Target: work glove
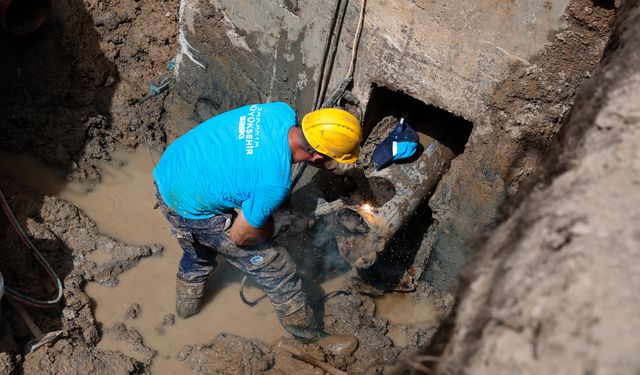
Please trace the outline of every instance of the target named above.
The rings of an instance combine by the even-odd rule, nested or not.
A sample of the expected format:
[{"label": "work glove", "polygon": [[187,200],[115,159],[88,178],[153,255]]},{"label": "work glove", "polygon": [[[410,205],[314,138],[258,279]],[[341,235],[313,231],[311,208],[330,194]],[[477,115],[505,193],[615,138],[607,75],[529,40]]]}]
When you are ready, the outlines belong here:
[{"label": "work glove", "polygon": [[301,214],[286,210],[276,212],[273,216],[274,224],[274,236],[285,235],[293,235],[301,233],[313,224],[313,220]]}]

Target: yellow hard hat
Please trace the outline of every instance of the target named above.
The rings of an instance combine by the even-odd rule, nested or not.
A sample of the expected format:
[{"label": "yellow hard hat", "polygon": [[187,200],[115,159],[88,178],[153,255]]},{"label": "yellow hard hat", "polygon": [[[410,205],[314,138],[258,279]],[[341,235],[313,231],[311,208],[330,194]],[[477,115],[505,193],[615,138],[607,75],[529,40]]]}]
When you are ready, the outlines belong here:
[{"label": "yellow hard hat", "polygon": [[359,122],[353,115],[346,111],[335,108],[327,108],[311,112],[304,116],[302,123],[302,130],[305,137],[311,146],[318,152],[328,156],[340,163],[349,164],[356,162],[360,152],[360,143],[362,134],[362,130]]}]

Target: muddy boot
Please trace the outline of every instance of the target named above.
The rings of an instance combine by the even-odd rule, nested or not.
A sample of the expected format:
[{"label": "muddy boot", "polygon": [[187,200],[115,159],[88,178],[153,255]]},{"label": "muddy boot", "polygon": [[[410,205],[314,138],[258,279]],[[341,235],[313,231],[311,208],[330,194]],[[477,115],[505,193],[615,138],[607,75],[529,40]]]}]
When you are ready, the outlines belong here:
[{"label": "muddy boot", "polygon": [[298,340],[305,344],[314,342],[326,350],[337,356],[345,356],[351,354],[357,349],[359,342],[355,336],[349,335],[335,335],[329,334],[323,331],[317,319],[314,317],[312,309],[307,304],[304,307],[290,315],[286,316],[278,316],[283,327]]},{"label": "muddy boot", "polygon": [[200,308],[204,293],[205,286],[205,282],[197,283],[189,283],[178,278],[177,277],[176,292],[176,311],[178,316],[185,319],[198,313]]}]

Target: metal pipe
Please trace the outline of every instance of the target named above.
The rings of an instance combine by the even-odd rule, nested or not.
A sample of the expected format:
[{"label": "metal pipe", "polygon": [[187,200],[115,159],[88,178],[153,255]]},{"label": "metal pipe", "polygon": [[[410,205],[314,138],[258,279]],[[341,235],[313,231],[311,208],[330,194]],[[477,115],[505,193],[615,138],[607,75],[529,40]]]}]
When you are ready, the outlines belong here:
[{"label": "metal pipe", "polygon": [[381,182],[385,182],[393,191],[388,196],[392,195],[390,199],[380,203],[377,208],[374,202],[364,202],[360,205],[355,207],[346,207],[336,213],[337,217],[336,238],[339,252],[357,268],[368,268],[376,261],[378,254],[384,250],[392,238],[414,213],[417,208],[433,191],[437,183],[455,155],[451,150],[438,141],[428,137],[423,152],[415,161],[408,163],[394,164],[384,169],[372,173],[368,177],[369,184],[368,188],[376,194],[386,195],[381,191]]},{"label": "metal pipe", "polygon": [[35,31],[42,26],[48,17],[51,7],[51,0],[0,0],[0,25],[9,32],[14,35],[21,36],[26,35]]}]

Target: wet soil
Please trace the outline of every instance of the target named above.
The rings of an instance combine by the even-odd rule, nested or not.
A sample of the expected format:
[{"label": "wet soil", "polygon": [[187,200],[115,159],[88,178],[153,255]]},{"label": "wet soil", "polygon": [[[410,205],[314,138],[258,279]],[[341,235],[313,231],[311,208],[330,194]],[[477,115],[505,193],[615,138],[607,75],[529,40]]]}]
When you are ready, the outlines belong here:
[{"label": "wet soil", "polygon": [[591,76],[602,56],[616,11],[613,2],[595,2],[588,0],[572,0],[565,14],[566,28],[550,38],[549,44],[541,53],[530,60],[530,64],[517,64],[508,78],[497,87],[491,99],[489,126],[476,126],[469,139],[465,151],[454,160],[448,173],[443,177],[429,202],[435,223],[429,230],[428,246],[430,250],[430,260],[423,274],[423,280],[444,293],[456,293],[460,271],[473,254],[474,244],[482,240],[503,216],[501,208],[505,201],[516,193],[525,179],[535,171],[541,159],[566,120],[575,99],[578,88]]},{"label": "wet soil", "polygon": [[[599,69],[581,90],[567,122],[542,162],[542,168],[509,207],[511,214],[479,249],[476,261],[470,266],[449,343],[439,364],[441,373],[543,373],[631,374],[640,371],[640,361],[636,355],[640,347],[638,319],[639,307],[640,238],[636,223],[640,213],[640,166],[638,156],[640,141],[640,118],[637,104],[640,100],[639,47],[640,28],[638,23],[640,8],[639,2],[626,2],[622,7]],[[580,17],[597,32],[602,18]],[[578,15],[586,16],[588,12],[573,8]]]},{"label": "wet soil", "polygon": [[131,0],[98,1],[94,0],[65,0],[52,2],[52,10],[48,21],[39,31],[25,38],[12,37],[3,31],[0,35],[0,69],[7,74],[0,75],[0,121],[4,134],[0,139],[0,149],[14,151],[31,151],[51,163],[63,168],[68,177],[97,181],[99,177],[94,161],[109,158],[109,152],[119,145],[132,148],[144,142],[144,133],[151,145],[162,145],[165,136],[161,126],[165,113],[163,99],[169,91],[165,91],[143,102],[139,101],[149,92],[149,86],[168,76],[167,64],[174,58],[176,47],[178,1],[164,1],[142,2]]},{"label": "wet soil", "polygon": [[[175,272],[180,250],[167,232],[160,213],[153,209],[153,194],[150,174],[152,163],[145,149],[132,154],[119,152],[112,155],[113,161],[100,167],[103,173],[103,182],[88,189],[86,185],[73,184],[60,188],[61,181],[42,184],[81,208],[83,212],[71,204],[58,198],[42,196],[44,223],[58,237],[79,251],[75,252],[74,278],[65,279],[65,285],[72,280],[78,287],[73,291],[76,302],[67,297],[67,306],[62,312],[63,318],[73,330],[59,340],[74,340],[75,335],[87,335],[85,342],[89,347],[101,350],[91,355],[116,350],[131,358],[137,367],[157,371],[180,371],[185,364],[175,361],[183,346],[205,343],[220,332],[251,337],[272,349],[281,338],[288,336],[279,325],[268,302],[264,301],[252,308],[242,305],[238,296],[240,273],[222,264],[211,280],[204,308],[197,316],[188,320],[176,319],[173,315]],[[344,284],[345,278],[339,278],[330,264],[335,261],[325,257],[319,260],[323,265],[308,261],[312,251],[304,246],[297,248],[290,244],[294,257],[311,284],[320,271],[324,293],[342,290],[355,294],[346,300],[332,296],[325,305],[325,325],[330,333],[356,332],[362,343],[354,358],[326,359],[340,368],[362,368],[375,363],[392,361],[403,348],[415,348],[421,337],[428,337],[420,326],[394,316],[414,311],[416,305],[412,299],[395,300],[395,311],[382,309],[378,315],[372,298]],[[10,168],[5,162],[3,174],[14,176],[11,180],[20,180],[22,172],[32,176],[34,170],[55,177],[56,173],[29,164],[37,161],[23,156],[19,168]],[[157,241],[163,244],[163,256],[146,260],[129,272],[120,273],[137,262],[137,257],[158,254],[159,246],[125,246],[110,237],[94,233],[97,229],[109,235],[132,243]],[[317,346],[304,346],[305,351],[327,358],[325,353]],[[56,322],[56,314],[44,318],[39,310],[30,312],[39,322],[49,319]],[[8,188],[7,193],[13,205],[20,207],[22,201]],[[296,369],[302,366],[284,352],[278,362],[293,362]],[[19,186],[27,200],[40,194]],[[246,291],[250,299],[261,295],[260,291],[250,286]],[[395,339],[404,344],[396,345],[385,334],[393,329]],[[24,342],[32,338],[24,328],[19,339]],[[26,356],[39,358],[40,351],[52,355],[47,348]],[[40,287],[43,278],[34,278],[34,289]],[[122,249],[132,257],[118,257]],[[99,224],[88,218],[83,211],[95,217]],[[379,361],[380,350],[385,351],[384,361]],[[36,240],[43,236],[38,231],[33,234]],[[46,330],[65,328],[42,326]],[[63,220],[56,221],[54,214],[59,214]],[[149,229],[140,233],[141,225]],[[14,319],[19,328],[22,322]],[[247,323],[238,325],[239,320]]]}]

